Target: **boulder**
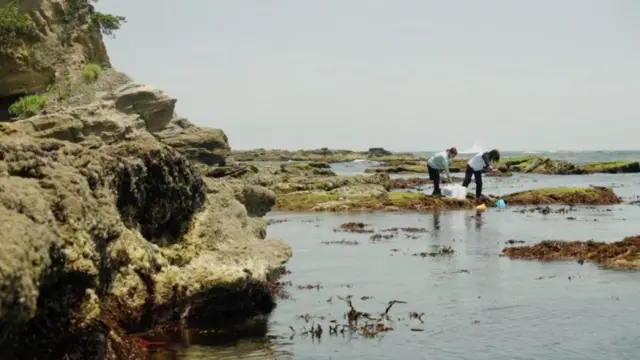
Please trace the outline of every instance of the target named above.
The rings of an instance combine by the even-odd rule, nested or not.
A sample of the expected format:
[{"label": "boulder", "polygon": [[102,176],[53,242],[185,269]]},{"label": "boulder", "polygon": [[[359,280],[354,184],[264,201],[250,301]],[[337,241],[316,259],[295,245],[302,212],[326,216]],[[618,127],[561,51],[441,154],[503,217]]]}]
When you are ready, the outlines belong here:
[{"label": "boulder", "polygon": [[196,126],[187,120],[182,118],[176,118],[163,130],[154,134],[160,141],[175,148],[184,155],[191,160],[200,162],[209,165],[223,165],[229,150],[229,146],[227,137],[223,130]]},{"label": "boulder", "polygon": [[116,91],[115,106],[118,110],[128,114],[137,114],[143,119],[149,132],[155,132],[160,131],[166,127],[171,121],[174,115],[175,106],[177,99],[169,97],[162,91],[156,88],[146,85],[139,84],[131,82],[122,86]]}]

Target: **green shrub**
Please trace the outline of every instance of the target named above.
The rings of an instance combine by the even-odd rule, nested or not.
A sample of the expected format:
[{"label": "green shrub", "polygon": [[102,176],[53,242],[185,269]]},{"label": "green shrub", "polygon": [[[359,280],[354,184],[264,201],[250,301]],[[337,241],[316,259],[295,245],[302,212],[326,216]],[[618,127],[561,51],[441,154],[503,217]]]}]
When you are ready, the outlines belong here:
[{"label": "green shrub", "polygon": [[102,72],[102,71],[101,67],[97,64],[91,63],[86,65],[83,69],[82,74],[84,81],[88,84],[95,82],[98,78]]},{"label": "green shrub", "polygon": [[20,99],[12,104],[9,108],[9,114],[14,117],[22,117],[20,116],[28,117],[36,115],[39,111],[43,109],[47,102],[47,98],[43,96],[39,95],[28,95]]},{"label": "green shrub", "polygon": [[9,3],[5,8],[0,8],[0,44],[14,45],[19,36],[30,35],[35,34],[36,29],[34,24],[28,16],[19,9],[17,0],[15,0]]}]

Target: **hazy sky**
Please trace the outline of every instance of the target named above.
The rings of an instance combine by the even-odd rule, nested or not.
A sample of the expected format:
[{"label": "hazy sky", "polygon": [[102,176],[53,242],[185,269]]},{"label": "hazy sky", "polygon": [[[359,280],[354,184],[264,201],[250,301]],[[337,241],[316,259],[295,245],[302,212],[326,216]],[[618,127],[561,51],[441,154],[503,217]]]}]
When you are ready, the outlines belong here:
[{"label": "hazy sky", "polygon": [[129,21],[107,45],[114,65],[138,81],[157,86],[178,99],[178,113],[199,125],[223,128],[233,148],[315,148],[320,147],[361,149],[380,145],[392,150],[440,150],[453,145],[463,149],[475,144],[507,150],[598,149],[640,149],[640,1],[636,0],[383,0],[101,0],[99,10],[126,16]]}]

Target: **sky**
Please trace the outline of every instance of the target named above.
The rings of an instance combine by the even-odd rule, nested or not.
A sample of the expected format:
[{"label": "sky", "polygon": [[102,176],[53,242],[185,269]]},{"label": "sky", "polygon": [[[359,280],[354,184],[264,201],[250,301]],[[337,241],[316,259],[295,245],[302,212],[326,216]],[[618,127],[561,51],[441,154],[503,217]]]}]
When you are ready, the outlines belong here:
[{"label": "sky", "polygon": [[475,146],[508,150],[567,150],[640,149],[640,20],[640,0],[547,0],[525,1],[501,0],[161,0],[101,0],[97,9],[128,18],[114,40],[106,40],[112,64],[139,82],[156,86],[177,99],[177,112],[198,125],[224,129],[233,149],[269,148],[292,149],[323,147],[357,149],[382,146],[393,151],[439,150],[454,146],[463,149]]}]

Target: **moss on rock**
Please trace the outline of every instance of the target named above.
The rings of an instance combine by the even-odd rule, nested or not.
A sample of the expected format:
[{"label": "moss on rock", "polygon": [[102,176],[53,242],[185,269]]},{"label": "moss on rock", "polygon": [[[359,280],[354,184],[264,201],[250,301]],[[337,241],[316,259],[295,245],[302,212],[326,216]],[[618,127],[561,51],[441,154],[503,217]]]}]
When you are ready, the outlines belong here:
[{"label": "moss on rock", "polygon": [[510,205],[532,205],[555,204],[578,204],[601,205],[608,205],[619,204],[623,201],[614,193],[612,189],[604,187],[589,187],[585,188],[569,187],[556,187],[552,188],[545,188],[529,190],[510,194],[502,198]]}]

